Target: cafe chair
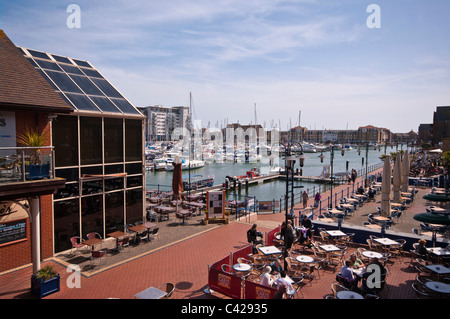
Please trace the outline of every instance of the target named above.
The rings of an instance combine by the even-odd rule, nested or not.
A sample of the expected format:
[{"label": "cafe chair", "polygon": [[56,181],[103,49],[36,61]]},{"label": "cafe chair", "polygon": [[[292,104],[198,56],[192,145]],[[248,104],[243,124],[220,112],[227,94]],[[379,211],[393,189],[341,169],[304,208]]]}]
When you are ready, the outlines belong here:
[{"label": "cafe chair", "polygon": [[131,239],[127,236],[125,237],[123,237],[120,241],[119,239],[118,244],[119,250],[124,250],[125,247],[129,247],[128,248],[130,252],[130,243],[129,239]]},{"label": "cafe chair", "polygon": [[102,237],[99,233],[95,232],[90,232],[92,233],[88,233],[86,237],[87,237],[88,241],[90,239],[97,238],[102,239]]},{"label": "cafe chair", "polygon": [[150,235],[152,236],[149,236],[153,239],[154,239],[158,238],[159,230],[159,228],[154,228]]},{"label": "cafe chair", "polygon": [[426,291],[422,288],[421,288],[419,284],[414,282],[413,284],[412,282],[412,288],[414,291],[418,299],[434,299],[434,295]]},{"label": "cafe chair", "polygon": [[231,275],[234,275],[233,269],[230,265],[226,264],[222,264],[221,269],[224,273]]},{"label": "cafe chair", "polygon": [[159,286],[158,289],[159,289],[166,292],[166,295],[161,299],[171,299],[172,297],[172,295],[175,289],[175,285],[174,284],[170,282],[166,282]]},{"label": "cafe chair", "polygon": [[81,237],[75,236],[74,236],[70,238],[70,240],[72,245],[71,254],[72,255],[74,248],[76,251],[80,248],[84,247],[85,245],[81,243]]},{"label": "cafe chair", "polygon": [[106,252],[102,250],[93,250],[91,251],[90,266],[92,266],[95,262],[95,260],[97,260],[99,261],[97,265],[100,265],[106,256]]},{"label": "cafe chair", "polygon": [[137,235],[139,238],[140,243],[142,243],[146,241],[150,241],[150,238],[148,234],[148,231],[145,231]]},{"label": "cafe chair", "polygon": [[295,290],[290,291],[286,291],[286,293],[289,299],[293,299],[296,294],[298,298],[299,298],[298,294],[299,290],[303,297],[304,296],[302,291],[301,291],[303,279],[304,279],[303,274],[299,275],[295,275],[290,278],[294,281],[291,284],[294,289]]},{"label": "cafe chair", "polygon": [[334,297],[337,298],[337,293],[340,291],[346,291],[350,290],[348,289],[340,284],[341,283],[335,282],[333,284],[332,282],[331,288]]}]

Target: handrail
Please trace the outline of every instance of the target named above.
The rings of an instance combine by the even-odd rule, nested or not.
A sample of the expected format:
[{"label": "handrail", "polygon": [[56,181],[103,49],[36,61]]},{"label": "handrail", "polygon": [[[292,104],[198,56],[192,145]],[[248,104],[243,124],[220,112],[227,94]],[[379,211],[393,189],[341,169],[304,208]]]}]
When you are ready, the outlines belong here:
[{"label": "handrail", "polygon": [[[55,178],[55,165],[54,146],[44,146],[38,147],[21,146],[17,147],[0,147],[0,185],[10,183],[23,182],[35,180],[50,179]],[[44,152],[38,152],[42,150]]]}]

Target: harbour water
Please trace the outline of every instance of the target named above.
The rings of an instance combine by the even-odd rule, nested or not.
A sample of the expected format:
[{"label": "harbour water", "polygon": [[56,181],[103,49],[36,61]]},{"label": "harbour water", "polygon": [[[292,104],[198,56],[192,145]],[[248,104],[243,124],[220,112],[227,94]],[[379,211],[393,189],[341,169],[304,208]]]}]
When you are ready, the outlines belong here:
[{"label": "harbour water", "polygon": [[[233,163],[226,162],[220,163],[205,164],[205,166],[191,171],[191,176],[198,174],[204,177],[214,177],[214,185],[220,185],[224,183],[226,176],[245,175],[246,171],[254,167],[259,167],[262,173],[269,172],[269,166],[260,162],[254,163]],[[262,201],[278,200],[284,196],[286,188],[286,182],[282,180],[277,180],[245,188],[242,187],[241,192],[235,191],[228,192],[228,199],[234,199],[241,200],[243,196],[247,196],[256,197],[257,200]],[[359,156],[357,148],[346,150],[342,157],[340,150],[334,150],[333,170],[334,174],[345,172],[354,169],[358,171],[359,175],[363,174],[366,164],[366,148],[361,149]],[[322,164],[319,157],[321,153],[305,153],[306,157],[303,169],[303,176],[317,176],[321,175],[326,165],[330,165],[330,152],[323,152],[325,157]],[[147,189],[152,189],[159,188],[160,190],[167,191],[171,189],[172,171],[149,171],[146,175],[146,185]],[[385,153],[384,147],[375,150],[374,147],[370,147],[368,153],[368,166],[379,164],[381,161],[380,157]],[[299,188],[295,189],[295,195],[308,188],[319,187],[319,184],[308,182],[295,182],[295,186],[304,186],[304,188]],[[397,150],[388,146],[386,152],[388,154]],[[188,171],[183,171],[184,180],[187,180]],[[301,169],[297,160],[294,169]],[[284,162],[280,159],[280,166],[284,168]]]}]

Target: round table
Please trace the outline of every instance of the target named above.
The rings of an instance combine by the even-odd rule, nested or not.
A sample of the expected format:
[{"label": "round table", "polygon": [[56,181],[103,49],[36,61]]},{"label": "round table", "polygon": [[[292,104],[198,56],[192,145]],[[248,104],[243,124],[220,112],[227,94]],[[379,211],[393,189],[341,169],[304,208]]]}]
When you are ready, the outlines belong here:
[{"label": "round table", "polygon": [[425,286],[429,289],[435,292],[446,294],[449,294],[450,292],[450,285],[442,282],[433,281],[429,281],[425,283]]},{"label": "round table", "polygon": [[384,256],[380,253],[371,251],[363,251],[362,254],[364,257],[371,258],[381,258]]},{"label": "round table", "polygon": [[302,255],[296,257],[296,260],[303,263],[310,263],[314,261],[313,257]]},{"label": "round table", "polygon": [[233,264],[233,269],[236,271],[243,272],[250,271],[251,269],[251,265],[244,263]]},{"label": "round table", "polygon": [[363,299],[365,298],[361,295],[355,292],[351,291],[344,291],[346,290],[337,292],[336,297],[339,299]]}]

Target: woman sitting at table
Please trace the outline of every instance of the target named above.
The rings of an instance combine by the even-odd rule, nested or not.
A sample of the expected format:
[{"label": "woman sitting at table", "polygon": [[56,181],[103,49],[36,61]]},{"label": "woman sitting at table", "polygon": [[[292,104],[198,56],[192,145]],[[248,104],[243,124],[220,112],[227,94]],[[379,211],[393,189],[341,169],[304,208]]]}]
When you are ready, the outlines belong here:
[{"label": "woman sitting at table", "polygon": [[272,270],[273,269],[269,266],[266,266],[263,271],[262,276],[261,274],[260,284],[264,286],[271,287],[273,287],[272,286],[274,282],[274,277],[270,274]]},{"label": "woman sitting at table", "polygon": [[355,253],[352,253],[349,259],[351,263],[351,268],[356,269],[364,268],[365,266],[363,262],[359,259]]},{"label": "woman sitting at table", "polygon": [[349,288],[349,289],[353,290],[353,288],[357,287],[358,282],[358,278],[356,278],[353,272],[351,266],[352,266],[352,262],[350,259],[346,259],[344,267],[343,265],[340,272],[337,277],[341,280],[345,287]]},{"label": "woman sitting at table", "polygon": [[286,287],[286,292],[291,295],[294,290],[295,290],[291,284],[289,280],[286,279],[286,273],[284,270],[280,273],[280,277],[279,277],[276,282],[278,289],[279,289],[285,285]]},{"label": "woman sitting at table", "polygon": [[415,251],[421,258],[425,259],[425,258],[427,254],[427,250],[425,246],[426,244],[426,240],[424,239],[419,239],[418,244]]}]

